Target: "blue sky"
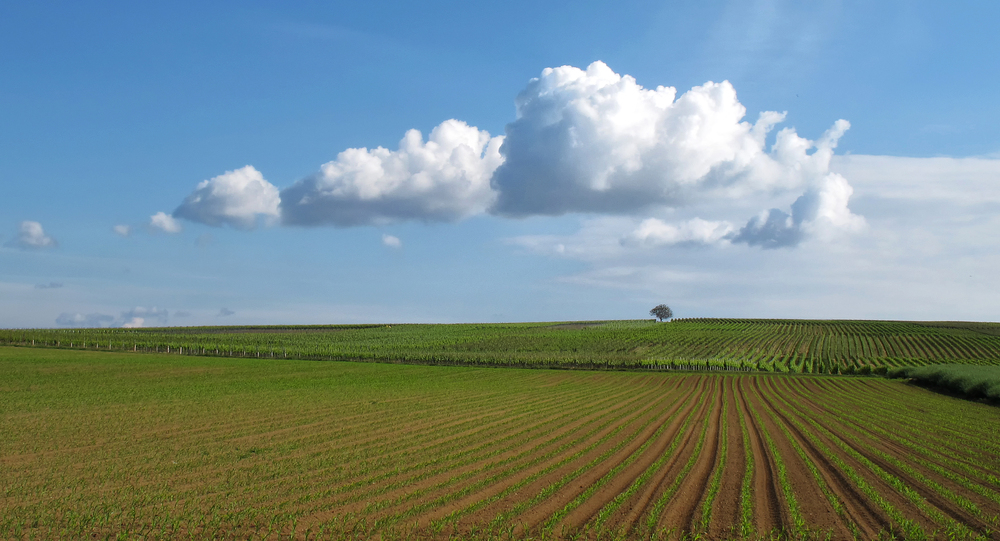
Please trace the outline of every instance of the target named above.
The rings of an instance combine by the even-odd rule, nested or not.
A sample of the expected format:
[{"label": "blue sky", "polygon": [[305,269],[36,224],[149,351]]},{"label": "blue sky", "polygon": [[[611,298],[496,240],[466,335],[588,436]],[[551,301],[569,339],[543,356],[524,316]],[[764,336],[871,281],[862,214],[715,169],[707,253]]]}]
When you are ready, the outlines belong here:
[{"label": "blue sky", "polygon": [[991,2],[735,2],[492,3],[163,2],[71,2],[5,3],[0,12],[0,327],[294,323],[524,321],[646,317],[649,307],[666,301],[678,317],[776,317],[999,320],[1000,295],[993,284],[1000,255],[1000,45],[995,38],[1000,8]]}]

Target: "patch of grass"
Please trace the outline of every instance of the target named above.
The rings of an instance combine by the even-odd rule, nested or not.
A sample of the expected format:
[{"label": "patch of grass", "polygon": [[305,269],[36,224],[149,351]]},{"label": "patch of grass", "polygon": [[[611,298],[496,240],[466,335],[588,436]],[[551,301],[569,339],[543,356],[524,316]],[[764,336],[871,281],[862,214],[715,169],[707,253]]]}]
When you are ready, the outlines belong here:
[{"label": "patch of grass", "polygon": [[903,367],[892,370],[888,375],[893,378],[908,378],[921,385],[939,388],[974,399],[986,399],[996,402],[1000,402],[1000,366],[981,366],[957,364],[938,365],[915,367]]}]

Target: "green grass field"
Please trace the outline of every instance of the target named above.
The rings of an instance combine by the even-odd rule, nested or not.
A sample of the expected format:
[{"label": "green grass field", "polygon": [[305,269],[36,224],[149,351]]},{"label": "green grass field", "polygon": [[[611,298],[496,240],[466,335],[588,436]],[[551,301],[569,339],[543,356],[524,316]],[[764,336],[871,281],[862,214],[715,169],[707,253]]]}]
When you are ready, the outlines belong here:
[{"label": "green grass field", "polygon": [[46,348],[0,347],[0,539],[877,539],[997,539],[1000,518],[1000,410],[883,378],[772,374],[507,369],[119,353]]},{"label": "green grass field", "polygon": [[974,366],[959,364],[942,364],[940,365],[896,368],[889,373],[889,377],[909,379],[920,384],[943,390],[974,399],[986,399],[1000,404],[1000,366]]},{"label": "green grass field", "polygon": [[193,328],[0,330],[0,344],[29,345],[64,348],[162,352],[233,357],[313,359],[534,367],[611,368],[674,368],[811,373],[883,373],[892,368],[947,363],[1000,365],[1000,323],[693,319],[658,323],[647,320],[599,322],[495,324],[320,326],[303,327],[215,327]]}]

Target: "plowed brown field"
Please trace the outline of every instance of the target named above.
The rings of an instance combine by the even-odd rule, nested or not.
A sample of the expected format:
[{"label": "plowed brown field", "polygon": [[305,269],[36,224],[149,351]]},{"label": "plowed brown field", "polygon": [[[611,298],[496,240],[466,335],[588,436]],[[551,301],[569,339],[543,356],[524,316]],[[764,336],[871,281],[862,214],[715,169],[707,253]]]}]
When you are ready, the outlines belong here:
[{"label": "plowed brown field", "polygon": [[0,348],[0,539],[94,538],[371,539],[527,538],[584,539],[935,538],[1000,538],[1000,409],[943,396],[890,380],[848,377],[580,372],[193,358]]}]

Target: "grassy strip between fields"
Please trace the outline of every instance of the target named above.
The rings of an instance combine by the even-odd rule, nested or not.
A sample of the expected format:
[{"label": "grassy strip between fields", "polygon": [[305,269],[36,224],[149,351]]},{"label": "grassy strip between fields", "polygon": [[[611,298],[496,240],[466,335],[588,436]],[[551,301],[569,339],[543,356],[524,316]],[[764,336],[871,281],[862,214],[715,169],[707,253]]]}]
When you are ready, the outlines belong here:
[{"label": "grassy strip between fields", "polygon": [[988,366],[957,364],[943,364],[917,367],[902,367],[891,370],[888,375],[892,378],[907,378],[920,385],[941,389],[973,399],[986,399],[995,403],[1000,403],[1000,366]]}]

